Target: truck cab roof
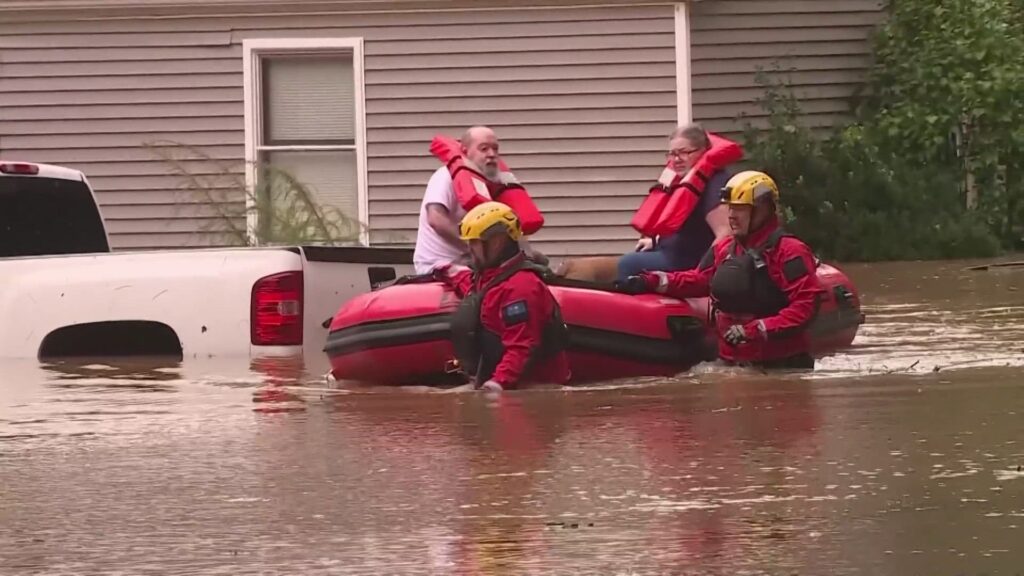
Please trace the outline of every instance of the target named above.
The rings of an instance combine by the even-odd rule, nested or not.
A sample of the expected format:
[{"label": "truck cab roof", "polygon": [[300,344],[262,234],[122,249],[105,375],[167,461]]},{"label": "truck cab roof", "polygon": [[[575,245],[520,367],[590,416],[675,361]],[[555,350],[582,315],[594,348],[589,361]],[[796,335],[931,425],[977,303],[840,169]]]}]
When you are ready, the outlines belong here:
[{"label": "truck cab roof", "polygon": [[25,161],[0,160],[0,254],[0,258],[45,256],[110,252],[109,238],[95,194],[83,172],[66,167]]},{"label": "truck cab roof", "polygon": [[15,176],[23,177],[30,176],[61,179],[78,181],[82,182],[86,181],[84,173],[78,170],[56,165],[15,160],[8,160],[0,158],[0,177]]}]

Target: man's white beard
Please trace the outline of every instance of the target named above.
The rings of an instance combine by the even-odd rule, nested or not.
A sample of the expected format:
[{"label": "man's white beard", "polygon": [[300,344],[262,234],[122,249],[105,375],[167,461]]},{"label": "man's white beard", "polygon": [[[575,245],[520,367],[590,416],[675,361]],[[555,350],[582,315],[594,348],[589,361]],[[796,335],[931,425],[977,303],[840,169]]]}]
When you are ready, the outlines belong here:
[{"label": "man's white beard", "polygon": [[477,171],[486,178],[496,183],[500,183],[500,179],[501,171],[497,164],[493,165],[480,165],[474,162],[467,157],[464,161],[467,166]]},{"label": "man's white beard", "polygon": [[497,165],[486,165],[481,167],[481,171],[486,178],[495,182],[500,182],[500,170]]}]

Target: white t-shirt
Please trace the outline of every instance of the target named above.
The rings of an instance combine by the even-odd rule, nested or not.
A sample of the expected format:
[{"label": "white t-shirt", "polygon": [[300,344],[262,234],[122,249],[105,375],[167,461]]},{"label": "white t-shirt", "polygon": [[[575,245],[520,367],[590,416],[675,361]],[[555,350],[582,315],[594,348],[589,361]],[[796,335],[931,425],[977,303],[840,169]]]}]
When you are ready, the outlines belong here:
[{"label": "white t-shirt", "polygon": [[453,217],[455,222],[459,222],[466,212],[458,202],[453,186],[452,179],[446,166],[440,166],[429,179],[420,209],[417,237],[414,255],[415,274],[425,274],[440,265],[464,261],[467,254],[464,247],[452,245],[435,231],[428,222],[426,206],[432,203],[443,205]]}]

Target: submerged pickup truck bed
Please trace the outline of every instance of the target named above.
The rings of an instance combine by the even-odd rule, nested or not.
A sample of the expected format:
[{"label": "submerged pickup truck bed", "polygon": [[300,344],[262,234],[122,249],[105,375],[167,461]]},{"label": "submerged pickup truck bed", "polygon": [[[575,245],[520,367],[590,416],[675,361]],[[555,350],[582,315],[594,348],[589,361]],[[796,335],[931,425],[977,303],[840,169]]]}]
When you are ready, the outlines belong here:
[{"label": "submerged pickup truck bed", "polygon": [[311,355],[319,358],[326,333],[324,321],[335,313],[343,301],[369,289],[373,267],[393,268],[398,274],[412,273],[411,250],[398,248],[332,247],[310,246],[111,252],[100,210],[85,176],[76,170],[39,164],[0,162],[0,311],[0,358],[178,354],[182,357],[238,356],[246,357]]}]

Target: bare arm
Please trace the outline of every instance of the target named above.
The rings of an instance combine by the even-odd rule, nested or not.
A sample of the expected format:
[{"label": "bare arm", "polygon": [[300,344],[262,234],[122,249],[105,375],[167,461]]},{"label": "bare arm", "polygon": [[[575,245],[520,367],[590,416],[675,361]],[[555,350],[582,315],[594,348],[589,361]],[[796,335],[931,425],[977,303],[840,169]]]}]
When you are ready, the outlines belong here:
[{"label": "bare arm", "polygon": [[426,206],[428,224],[443,238],[454,246],[465,248],[465,243],[459,238],[458,224],[454,221],[446,207],[441,204],[435,203],[431,203]]}]

